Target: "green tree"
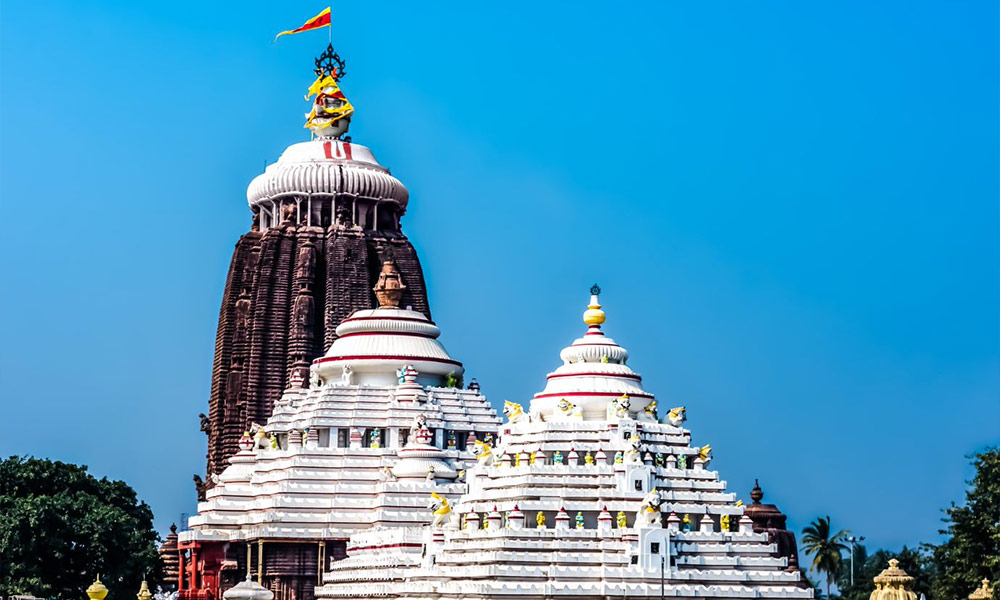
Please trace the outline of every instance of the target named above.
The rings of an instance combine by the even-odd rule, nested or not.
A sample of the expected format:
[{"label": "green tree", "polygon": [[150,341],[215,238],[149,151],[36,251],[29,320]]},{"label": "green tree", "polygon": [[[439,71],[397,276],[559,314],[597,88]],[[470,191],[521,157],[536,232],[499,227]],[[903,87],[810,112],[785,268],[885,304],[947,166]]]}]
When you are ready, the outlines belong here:
[{"label": "green tree", "polygon": [[930,550],[935,569],[935,575],[931,597],[935,600],[962,600],[978,587],[982,578],[988,578],[992,581],[1000,580],[1000,447],[990,447],[969,457],[976,471],[966,493],[966,502],[964,506],[954,505],[945,510],[946,516],[943,520],[948,526],[939,532],[950,537],[945,542],[937,546],[927,546]]},{"label": "green tree", "polygon": [[0,461],[0,597],[15,594],[28,594],[48,598],[85,599],[84,591],[98,573],[110,592],[109,598],[127,599],[138,590],[144,576],[154,588],[162,573],[156,546],[158,537],[152,526],[152,512],[147,504],[138,501],[135,491],[123,482],[97,479],[88,473],[87,467],[46,460],[14,456]]},{"label": "green tree", "polygon": [[805,552],[813,557],[810,570],[826,575],[826,595],[830,596],[830,586],[834,582],[843,558],[843,552],[849,548],[844,542],[850,532],[842,529],[833,535],[829,516],[818,518],[803,529],[802,541]]},{"label": "green tree", "polygon": [[[863,583],[866,576],[864,569],[866,562],[869,558],[867,549],[862,543],[855,543],[853,547],[854,557],[854,586],[861,587],[870,587]],[[850,552],[843,558],[836,574],[835,583],[837,587],[841,598],[846,598],[848,595],[846,591],[852,586],[851,581],[851,572],[852,564]],[[875,585],[869,581],[872,589]]]}]

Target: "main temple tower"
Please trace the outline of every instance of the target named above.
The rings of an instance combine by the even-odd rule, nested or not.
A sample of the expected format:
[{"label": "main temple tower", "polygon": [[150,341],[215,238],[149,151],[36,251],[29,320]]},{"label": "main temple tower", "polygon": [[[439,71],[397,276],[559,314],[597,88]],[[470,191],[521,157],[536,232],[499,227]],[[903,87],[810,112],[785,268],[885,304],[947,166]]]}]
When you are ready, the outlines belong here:
[{"label": "main temple tower", "polygon": [[237,451],[240,438],[251,423],[263,423],[290,382],[308,378],[310,361],[322,355],[336,338],[336,326],[353,311],[374,306],[373,290],[384,258],[391,256],[407,284],[400,304],[430,316],[423,274],[416,252],[399,226],[408,204],[408,189],[377,161],[368,147],[353,143],[347,133],[354,109],[339,88],[345,64],[330,45],[315,62],[317,79],[308,92],[316,97],[306,125],[312,132],[311,140],[289,146],[279,159],[251,182],[246,195],[252,215],[252,228],[236,244],[226,281],[219,318],[208,416],[202,415],[202,429],[208,434],[207,482],[195,477],[200,497]]}]

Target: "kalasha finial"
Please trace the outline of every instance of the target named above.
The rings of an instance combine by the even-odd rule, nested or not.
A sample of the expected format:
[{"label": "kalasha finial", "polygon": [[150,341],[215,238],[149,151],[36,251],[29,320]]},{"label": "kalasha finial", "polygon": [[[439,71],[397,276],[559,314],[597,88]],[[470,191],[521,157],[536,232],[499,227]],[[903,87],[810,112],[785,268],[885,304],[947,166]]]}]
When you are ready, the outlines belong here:
[{"label": "kalasha finial", "polygon": [[755,485],[750,494],[751,498],[755,504],[760,503],[764,496],[764,493],[759,485],[759,481],[755,477]]},{"label": "kalasha finial", "polygon": [[598,329],[601,324],[605,322],[606,314],[602,311],[598,298],[601,291],[600,287],[596,283],[590,288],[591,297],[588,309],[583,315],[583,320],[589,327]]},{"label": "kalasha finial", "polygon": [[381,308],[398,308],[403,293],[406,288],[396,267],[395,261],[392,255],[387,255],[386,259],[383,261],[382,268],[375,286],[373,290]]},{"label": "kalasha finial", "polygon": [[85,591],[90,600],[103,600],[108,594],[108,590],[100,580],[99,574],[97,574],[95,580]]}]

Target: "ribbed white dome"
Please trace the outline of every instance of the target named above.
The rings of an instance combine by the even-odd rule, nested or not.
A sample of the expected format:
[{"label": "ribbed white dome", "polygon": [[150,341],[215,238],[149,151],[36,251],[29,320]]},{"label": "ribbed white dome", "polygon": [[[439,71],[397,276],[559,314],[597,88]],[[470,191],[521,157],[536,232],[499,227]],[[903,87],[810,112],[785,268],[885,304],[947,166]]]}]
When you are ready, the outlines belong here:
[{"label": "ribbed white dome", "polygon": [[440,330],[420,312],[396,308],[382,307],[375,309],[357,311],[341,323],[336,330],[338,337],[324,356],[312,362],[320,377],[325,381],[344,377],[344,366],[350,367],[355,384],[396,385],[397,371],[408,364],[418,371],[418,378],[424,385],[440,385],[449,373],[459,377],[464,371],[461,363],[451,358],[438,339]]},{"label": "ribbed white dome", "polygon": [[638,414],[653,400],[654,396],[643,389],[640,376],[627,366],[628,351],[603,334],[600,324],[604,319],[602,312],[599,321],[590,325],[586,334],[559,352],[563,364],[547,376],[546,388],[535,395],[531,403],[531,410],[546,415],[552,414],[557,404],[564,398],[579,407],[584,419],[591,420],[605,419],[609,402],[627,394],[630,400],[630,414]]},{"label": "ribbed white dome", "polygon": [[252,207],[262,202],[269,201],[285,195],[307,195],[311,194],[330,195],[344,194],[355,197],[392,201],[404,209],[408,202],[408,192],[404,185],[377,162],[372,153],[367,147],[348,142],[316,139],[312,141],[295,144],[287,148],[276,163],[267,166],[264,173],[254,178],[247,190],[248,203]]}]

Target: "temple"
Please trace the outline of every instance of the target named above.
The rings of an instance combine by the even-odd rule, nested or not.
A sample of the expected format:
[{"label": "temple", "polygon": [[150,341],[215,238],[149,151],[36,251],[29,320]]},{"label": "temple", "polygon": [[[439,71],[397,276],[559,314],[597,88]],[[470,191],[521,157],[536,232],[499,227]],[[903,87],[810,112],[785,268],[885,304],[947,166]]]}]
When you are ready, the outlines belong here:
[{"label": "temple", "polygon": [[559,354],[562,361],[527,405],[503,402],[504,424],[462,364],[446,351],[430,314],[420,263],[399,225],[409,200],[406,188],[376,161],[371,151],[346,137],[354,109],[340,88],[345,63],[330,46],[316,61],[316,79],[308,91],[313,103],[305,124],[314,139],[292,145],[248,187],[254,228],[237,243],[220,314],[210,408],[201,425],[209,436],[208,477],[198,482],[199,508],[181,533],[172,532],[161,550],[168,573],[175,573],[179,600],[312,600],[316,598],[484,598],[572,596],[610,598],[661,595],[713,598],[812,598],[798,569],[794,534],[785,530],[785,517],[756,486],[746,507],[709,466],[711,445],[694,445],[683,406],[664,411],[628,364],[628,352],[602,331],[606,316],[595,284],[583,318],[587,331]]},{"label": "temple", "polygon": [[408,189],[376,160],[371,150],[345,137],[354,110],[339,87],[345,63],[330,47],[316,61],[317,80],[308,91],[315,97],[306,125],[314,133],[311,141],[294,144],[248,186],[247,197],[252,214],[252,229],[237,242],[228,273],[220,311],[208,416],[202,415],[202,429],[208,435],[207,478],[194,476],[200,498],[212,484],[211,475],[220,473],[239,449],[239,440],[249,423],[266,421],[293,376],[308,377],[310,363],[334,343],[338,324],[356,310],[373,307],[373,289],[384,257],[391,255],[407,284],[401,303],[431,318],[422,271],[416,252],[401,230],[400,221],[408,205]]},{"label": "temple", "polygon": [[477,464],[468,471],[468,491],[451,506],[447,518],[435,518],[427,526],[399,530],[375,529],[350,537],[346,558],[332,563],[316,593],[319,598],[548,598],[557,597],[594,598],[659,597],[712,598],[811,598],[813,593],[790,558],[783,555],[769,532],[757,531],[747,509],[708,466],[713,457],[709,444],[693,445],[684,406],[665,411],[661,421],[654,396],[642,388],[641,377],[627,365],[628,352],[601,331],[605,318],[595,287],[584,318],[586,333],[560,352],[562,364],[548,376],[545,388],[534,396],[527,410],[515,403],[505,403],[506,421],[494,444],[477,443]]},{"label": "temple", "polygon": [[438,343],[439,329],[421,312],[398,307],[408,288],[391,258],[384,262],[374,290],[379,307],[357,311],[338,325],[335,340],[325,355],[313,361],[306,379],[294,376],[267,421],[253,424],[241,437],[240,449],[213,483],[179,540],[179,599],[217,598],[250,574],[284,600],[309,600],[326,563],[345,557],[349,535],[372,528],[388,532],[429,522],[434,511],[427,499],[456,500],[465,490],[465,465],[474,461],[471,446],[494,435],[501,421],[473,381],[463,390],[464,368]]}]

